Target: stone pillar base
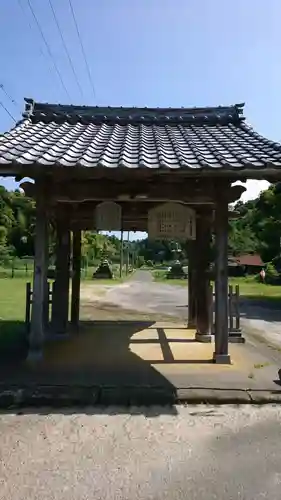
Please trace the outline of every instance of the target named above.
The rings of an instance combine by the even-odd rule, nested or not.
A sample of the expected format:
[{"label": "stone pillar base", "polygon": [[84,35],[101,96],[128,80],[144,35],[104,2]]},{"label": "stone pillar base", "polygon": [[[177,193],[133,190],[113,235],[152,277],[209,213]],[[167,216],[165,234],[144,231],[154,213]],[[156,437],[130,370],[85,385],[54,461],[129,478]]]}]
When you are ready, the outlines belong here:
[{"label": "stone pillar base", "polygon": [[231,361],[231,359],[229,354],[218,354],[214,353],[213,356],[213,362],[217,364],[232,364]]},{"label": "stone pillar base", "polygon": [[212,335],[210,334],[201,334],[197,332],[196,332],[195,336],[195,340],[199,342],[205,343],[209,343],[212,342]]}]

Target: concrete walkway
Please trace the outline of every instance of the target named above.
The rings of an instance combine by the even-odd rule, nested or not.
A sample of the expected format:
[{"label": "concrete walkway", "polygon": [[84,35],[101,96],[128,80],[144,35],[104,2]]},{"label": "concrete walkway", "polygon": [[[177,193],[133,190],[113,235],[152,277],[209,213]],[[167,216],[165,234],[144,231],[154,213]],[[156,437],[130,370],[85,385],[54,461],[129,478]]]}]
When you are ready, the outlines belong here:
[{"label": "concrete walkway", "polygon": [[134,403],[187,401],[232,402],[272,402],[281,400],[281,387],[278,373],[281,366],[281,353],[248,336],[246,345],[230,344],[231,365],[215,365],[212,361],[214,345],[195,342],[195,332],[187,329],[185,320],[187,313],[187,287],[154,283],[149,272],[137,272],[128,282],[112,287],[108,286],[103,295],[95,295],[96,285],[87,284],[82,293],[82,319],[79,333],[46,344],[43,362],[36,367],[28,366],[0,368],[0,405],[39,401],[74,400],[99,403]]},{"label": "concrete walkway", "polygon": [[212,361],[214,345],[194,342],[195,332],[187,329],[184,325],[150,321],[146,322],[134,321],[106,321],[82,322],[79,333],[59,341],[53,341],[46,344],[43,361],[37,366],[24,365],[15,369],[7,369],[1,372],[0,395],[0,406],[19,404],[56,404],[63,401],[106,404],[110,403],[121,404],[175,403],[176,401],[233,403],[258,402],[281,402],[281,389],[278,374],[280,363],[261,349],[249,342],[245,345],[237,344],[229,345],[233,365],[215,365]]}]

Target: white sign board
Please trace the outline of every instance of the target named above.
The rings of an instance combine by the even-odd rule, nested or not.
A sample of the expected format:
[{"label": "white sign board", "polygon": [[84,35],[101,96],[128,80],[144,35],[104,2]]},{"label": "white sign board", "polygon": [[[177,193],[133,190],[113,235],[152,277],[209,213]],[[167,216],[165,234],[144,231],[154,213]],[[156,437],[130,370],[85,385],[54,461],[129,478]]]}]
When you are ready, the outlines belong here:
[{"label": "white sign board", "polygon": [[95,215],[95,226],[96,230],[116,231],[120,231],[122,228],[122,209],[120,205],[114,202],[106,201],[101,203],[96,206]]},{"label": "white sign board", "polygon": [[155,240],[158,239],[162,240],[171,239],[177,239],[183,241],[196,239],[196,215],[194,211],[188,207],[179,203],[174,203],[166,203],[150,210],[148,214],[148,237]]}]

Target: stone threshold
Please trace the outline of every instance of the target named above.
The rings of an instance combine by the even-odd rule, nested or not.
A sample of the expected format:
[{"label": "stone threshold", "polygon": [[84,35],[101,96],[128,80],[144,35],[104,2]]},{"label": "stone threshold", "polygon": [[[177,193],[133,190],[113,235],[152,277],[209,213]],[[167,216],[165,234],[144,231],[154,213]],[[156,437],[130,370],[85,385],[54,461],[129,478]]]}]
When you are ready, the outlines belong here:
[{"label": "stone threshold", "polygon": [[128,387],[122,386],[83,387],[73,386],[52,386],[46,385],[22,387],[18,386],[2,386],[0,388],[0,409],[17,409],[25,407],[38,408],[42,407],[59,408],[78,406],[104,406],[117,405],[129,407],[134,406],[168,405],[185,404],[281,404],[281,390],[249,389],[227,389],[192,387],[172,390],[163,387],[141,386]]}]

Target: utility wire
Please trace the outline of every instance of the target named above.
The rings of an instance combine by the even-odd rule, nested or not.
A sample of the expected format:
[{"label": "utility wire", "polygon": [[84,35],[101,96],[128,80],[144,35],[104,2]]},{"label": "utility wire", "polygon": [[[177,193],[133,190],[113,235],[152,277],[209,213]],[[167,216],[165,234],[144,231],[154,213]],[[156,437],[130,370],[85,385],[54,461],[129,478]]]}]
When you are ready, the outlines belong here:
[{"label": "utility wire", "polygon": [[73,19],[76,29],[81,48],[81,49],[85,63],[86,66],[89,79],[93,94],[95,100],[96,98],[96,94],[94,85],[87,59],[82,40],[76,18],[72,3],[72,0],[69,0],[69,3],[72,14]]},{"label": "utility wire", "polygon": [[65,85],[61,74],[55,61],[49,45],[42,30],[41,26],[35,13],[31,4],[31,0],[27,0],[29,7],[37,26],[45,45],[49,55],[53,63],[55,70],[63,88],[69,99],[71,101],[70,95]]},{"label": "utility wire", "polygon": [[[31,32],[34,34],[39,33],[35,32],[34,27],[33,27],[21,2],[21,0],[18,0],[18,3],[22,11],[23,15],[26,19],[26,20]],[[50,65],[50,63],[49,59],[44,51],[43,51],[41,46],[39,45],[41,44],[36,44],[36,45],[38,48],[42,57],[46,60],[49,67],[49,69],[53,70],[53,66]]]},{"label": "utility wire", "polygon": [[19,107],[18,103],[16,102],[6,90],[4,86],[4,84],[0,84],[0,88],[13,104],[15,107]]},{"label": "utility wire", "polygon": [[0,104],[2,107],[14,122],[16,123],[16,119],[14,117],[8,110],[0,100]]},{"label": "utility wire", "polygon": [[83,91],[81,86],[76,72],[73,63],[69,52],[65,41],[56,15],[52,2],[52,0],[49,0],[49,4],[52,11],[55,22],[60,35],[61,41],[63,45],[65,51],[75,79],[80,92],[82,99],[83,97]]}]

